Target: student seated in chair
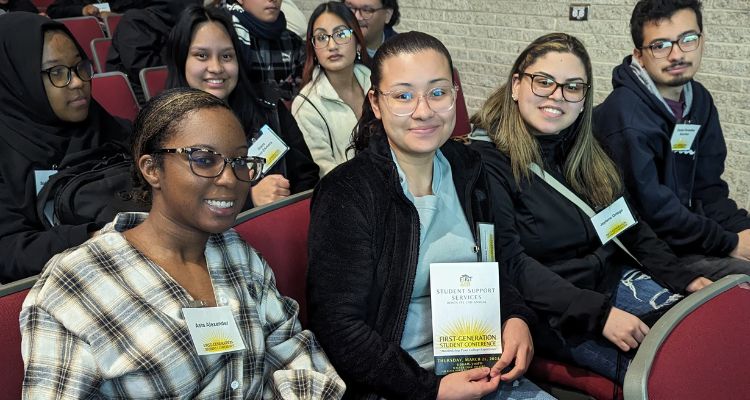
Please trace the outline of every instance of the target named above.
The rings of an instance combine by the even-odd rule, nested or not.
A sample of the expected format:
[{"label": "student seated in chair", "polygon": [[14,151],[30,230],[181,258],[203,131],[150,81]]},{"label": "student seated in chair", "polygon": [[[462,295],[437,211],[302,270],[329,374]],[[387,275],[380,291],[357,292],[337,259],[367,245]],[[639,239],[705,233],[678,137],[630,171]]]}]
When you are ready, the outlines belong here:
[{"label": "student seated in chair", "polygon": [[198,89],[180,88],[165,91],[150,101],[136,119],[133,152],[135,160],[134,171],[142,199],[150,201],[150,213],[121,213],[88,242],[53,257],[24,302],[20,319],[25,375],[23,385],[24,398],[37,399],[103,397],[107,398],[190,399],[244,398],[257,399],[339,399],[345,387],[310,331],[302,330],[297,317],[298,303],[279,294],[275,286],[273,273],[268,264],[231,229],[264,160],[247,156],[247,142],[239,120],[222,100]]}]

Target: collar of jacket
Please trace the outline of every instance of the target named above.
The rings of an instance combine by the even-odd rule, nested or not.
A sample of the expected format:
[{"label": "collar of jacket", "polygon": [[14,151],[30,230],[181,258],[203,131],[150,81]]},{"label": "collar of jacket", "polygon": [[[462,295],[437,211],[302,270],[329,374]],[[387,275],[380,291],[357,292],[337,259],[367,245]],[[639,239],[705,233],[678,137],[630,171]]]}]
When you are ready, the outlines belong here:
[{"label": "collar of jacket", "polygon": [[[309,85],[311,90],[315,90],[318,96],[323,99],[343,103],[339,95],[331,84],[320,65],[317,65],[313,71],[311,81],[315,84]],[[370,87],[370,70],[365,66],[363,64],[355,63],[353,71],[354,75],[366,98]]]}]

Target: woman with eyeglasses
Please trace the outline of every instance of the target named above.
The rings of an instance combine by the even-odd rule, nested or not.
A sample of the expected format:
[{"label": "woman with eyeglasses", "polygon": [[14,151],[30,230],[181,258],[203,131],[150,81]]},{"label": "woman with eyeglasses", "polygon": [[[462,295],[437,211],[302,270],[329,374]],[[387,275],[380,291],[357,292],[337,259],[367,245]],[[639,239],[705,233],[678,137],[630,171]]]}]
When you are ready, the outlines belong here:
[{"label": "woman with eyeglasses", "polygon": [[439,377],[435,374],[432,341],[429,265],[436,262],[477,262],[475,221],[487,221],[491,200],[479,156],[460,143],[448,140],[455,125],[456,88],[452,79],[452,62],[446,47],[434,37],[418,32],[409,32],[392,37],[380,47],[373,61],[371,85],[354,138],[356,155],[323,177],[313,196],[309,237],[308,304],[310,326],[347,385],[348,398],[451,399],[504,398],[545,399],[552,398],[522,376],[534,354],[529,329],[535,317],[506,279],[501,278],[502,356],[492,368],[480,367]]},{"label": "woman with eyeglasses", "polygon": [[353,129],[361,115],[365,94],[370,90],[370,70],[365,66],[369,61],[369,57],[363,47],[363,37],[356,19],[349,9],[338,0],[321,4],[312,12],[307,29],[306,58],[302,81],[304,86],[293,102],[292,111],[313,157],[320,168],[321,177],[338,165],[351,157],[354,153],[350,148]]},{"label": "woman with eyeglasses", "polygon": [[628,206],[619,172],[594,138],[591,125],[593,98],[591,61],[582,43],[574,37],[563,33],[552,33],[536,39],[517,58],[504,84],[492,94],[471,121],[480,129],[472,134],[472,147],[480,152],[488,171],[490,184],[497,195],[493,204],[501,261],[526,301],[538,314],[541,321],[534,333],[541,354],[574,362],[622,383],[628,361],[649,330],[648,323],[686,294],[710,284],[709,280],[681,268],[675,255]]},{"label": "woman with eyeglasses", "polygon": [[165,91],[147,103],[136,119],[133,148],[134,162],[133,172],[140,198],[151,204],[149,213],[121,213],[95,237],[52,258],[24,301],[20,319],[25,374],[23,385],[24,398],[35,399],[59,398],[220,399],[232,398],[339,399],[345,387],[310,331],[300,329],[297,303],[278,294],[270,266],[231,229],[244,204],[251,182],[257,179],[264,160],[246,156],[248,145],[240,122],[223,100],[195,88],[178,88]]},{"label": "woman with eyeglasses", "polygon": [[280,157],[252,188],[246,207],[261,206],[305,190],[312,189],[318,181],[318,167],[314,162],[297,124],[289,111],[281,101],[270,103],[259,97],[247,77],[243,63],[239,62],[237,51],[239,43],[229,15],[225,10],[213,7],[191,6],[186,9],[170,34],[166,47],[168,74],[167,87],[191,87],[203,90],[228,102],[243,124],[249,144],[253,143],[262,135],[261,128],[267,124],[289,149],[284,155]]},{"label": "woman with eyeglasses", "polygon": [[103,149],[99,156],[118,152],[127,153],[130,131],[130,124],[109,115],[91,96],[92,63],[62,24],[35,14],[20,12],[0,17],[0,102],[3,106],[0,110],[0,230],[0,284],[39,273],[51,256],[83,242],[104,223],[93,221],[82,221],[74,225],[57,225],[49,229],[37,213],[37,196],[46,180],[70,159],[83,158],[94,149]]}]

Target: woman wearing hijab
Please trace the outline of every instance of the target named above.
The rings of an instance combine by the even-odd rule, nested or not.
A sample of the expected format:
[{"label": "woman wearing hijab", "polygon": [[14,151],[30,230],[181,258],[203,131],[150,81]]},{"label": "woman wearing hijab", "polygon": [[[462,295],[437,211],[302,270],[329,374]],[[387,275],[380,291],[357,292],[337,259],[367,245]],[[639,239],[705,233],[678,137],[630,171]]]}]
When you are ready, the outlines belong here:
[{"label": "woman wearing hijab", "polygon": [[59,225],[46,230],[36,211],[37,195],[41,187],[41,182],[68,159],[95,148],[111,147],[113,151],[126,151],[130,129],[121,121],[115,119],[90,97],[92,67],[83,50],[75,44],[70,33],[61,23],[31,13],[18,13],[0,18],[0,102],[3,106],[0,115],[0,218],[0,255],[0,282],[11,281],[38,273],[51,256],[85,241],[100,226],[92,221],[83,221],[75,225]]}]

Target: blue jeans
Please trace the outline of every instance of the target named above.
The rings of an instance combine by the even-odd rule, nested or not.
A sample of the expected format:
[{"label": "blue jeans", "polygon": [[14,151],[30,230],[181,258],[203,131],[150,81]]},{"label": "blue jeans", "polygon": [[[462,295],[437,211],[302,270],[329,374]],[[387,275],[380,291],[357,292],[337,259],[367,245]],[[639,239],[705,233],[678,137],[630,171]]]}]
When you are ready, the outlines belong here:
[{"label": "blue jeans", "polygon": [[512,382],[501,382],[498,390],[483,397],[482,400],[554,400],[555,398],[542,390],[532,382],[524,377],[522,377]]},{"label": "blue jeans", "polygon": [[[651,277],[636,269],[624,269],[619,285],[613,298],[613,306],[641,318],[661,314],[683,297],[682,295],[674,294],[654,281]],[[608,340],[601,335],[597,338],[585,341],[570,348],[570,354],[575,362],[616,382],[622,384],[627,367],[635,354],[635,350],[624,353]]]}]

